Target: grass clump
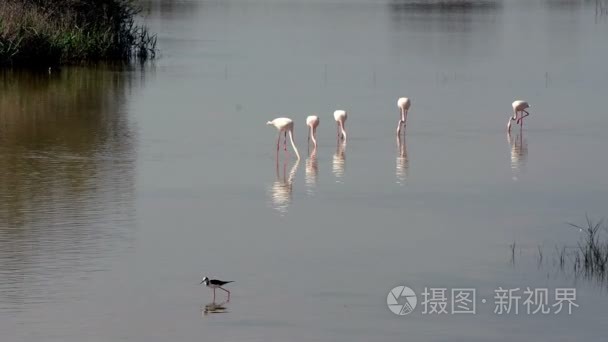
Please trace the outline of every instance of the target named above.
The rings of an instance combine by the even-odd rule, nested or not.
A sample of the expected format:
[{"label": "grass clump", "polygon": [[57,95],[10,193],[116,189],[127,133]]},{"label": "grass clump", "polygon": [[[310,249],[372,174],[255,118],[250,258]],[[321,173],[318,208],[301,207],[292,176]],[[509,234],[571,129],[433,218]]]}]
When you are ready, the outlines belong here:
[{"label": "grass clump", "polygon": [[583,241],[579,243],[578,248],[574,257],[574,266],[576,271],[581,273],[586,276],[595,278],[605,280],[608,274],[608,239],[603,235],[607,232],[602,220],[594,222],[588,218],[585,226],[581,226],[569,224],[583,232],[585,237]]},{"label": "grass clump", "polygon": [[137,25],[134,20],[140,10],[132,0],[3,0],[0,4],[0,65],[29,66],[45,67],[54,65],[106,60],[130,60],[136,57],[142,59],[154,58],[156,50],[156,36],[149,33],[146,27]]}]

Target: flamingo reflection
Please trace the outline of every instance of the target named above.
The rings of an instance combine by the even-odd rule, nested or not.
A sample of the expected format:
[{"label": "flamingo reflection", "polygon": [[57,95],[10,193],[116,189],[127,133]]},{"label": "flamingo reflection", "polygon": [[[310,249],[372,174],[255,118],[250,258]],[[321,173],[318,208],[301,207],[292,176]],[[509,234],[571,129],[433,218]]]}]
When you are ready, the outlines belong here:
[{"label": "flamingo reflection", "polygon": [[305,179],[307,190],[307,194],[312,195],[315,193],[316,183],[317,183],[318,171],[317,150],[315,146],[310,155],[306,161],[306,169],[305,167],[306,174]]},{"label": "flamingo reflection", "polygon": [[526,141],[523,136],[523,131],[520,125],[519,133],[513,137],[510,132],[507,135],[507,139],[510,146],[510,153],[511,163],[512,177],[513,181],[517,181],[522,171],[525,170],[525,166],[527,161],[528,150],[528,146]]},{"label": "flamingo reflection", "polygon": [[396,176],[397,184],[404,185],[406,181],[408,176],[409,166],[409,161],[407,153],[407,147],[404,134],[403,139],[399,133],[397,136],[397,143],[398,153],[396,159]]},{"label": "flamingo reflection", "polygon": [[286,213],[292,198],[292,188],[294,179],[300,161],[298,158],[287,174],[287,160],[283,162],[282,172],[283,176],[280,176],[278,159],[276,159],[276,179],[269,189],[271,197],[272,207],[283,214]]},{"label": "flamingo reflection", "polygon": [[337,144],[337,148],[336,152],[333,157],[332,167],[332,171],[336,178],[336,182],[341,182],[344,175],[345,167],[345,149],[346,145],[345,141],[339,142],[338,140]]}]

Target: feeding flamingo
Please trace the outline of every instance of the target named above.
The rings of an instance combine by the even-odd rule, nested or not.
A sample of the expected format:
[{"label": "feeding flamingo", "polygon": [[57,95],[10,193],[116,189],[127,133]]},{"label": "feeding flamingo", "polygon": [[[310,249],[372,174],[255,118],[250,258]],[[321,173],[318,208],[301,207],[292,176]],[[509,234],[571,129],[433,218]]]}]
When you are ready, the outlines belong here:
[{"label": "feeding flamingo", "polygon": [[398,122],[397,133],[398,135],[400,132],[402,127],[402,125],[404,129],[406,125],[407,114],[409,110],[411,103],[410,99],[406,97],[403,97],[399,98],[397,103],[400,111],[400,118]]},{"label": "feeding flamingo", "polygon": [[307,117],[306,122],[306,123],[309,128],[308,138],[308,142],[309,144],[311,139],[312,139],[315,150],[317,146],[316,135],[316,129],[318,126],[320,122],[318,116],[312,115]]},{"label": "feeding flamingo", "polygon": [[347,119],[347,115],[346,111],[342,110],[335,110],[333,116],[334,114],[334,118],[337,123],[337,135],[339,139],[342,135],[342,137],[346,142],[346,132],[344,127],[346,119]]},{"label": "feeding flamingo", "polygon": [[[525,109],[530,108],[529,104],[525,101],[517,100],[512,103],[513,112],[513,116],[509,118],[508,124],[507,128],[509,133],[511,131],[511,127],[512,121],[516,121],[516,123],[521,125],[523,128],[523,118],[524,118],[530,115],[528,111]],[[526,115],[521,114],[522,112],[526,113]]]},{"label": "feeding flamingo", "polygon": [[300,159],[299,153],[294,141],[293,136],[294,123],[290,118],[277,118],[273,120],[266,123],[268,125],[273,125],[279,132],[277,143],[277,151],[278,153],[280,143],[281,133],[284,133],[284,150],[287,151],[286,140],[287,142],[287,135],[289,132],[290,141],[298,160]]}]

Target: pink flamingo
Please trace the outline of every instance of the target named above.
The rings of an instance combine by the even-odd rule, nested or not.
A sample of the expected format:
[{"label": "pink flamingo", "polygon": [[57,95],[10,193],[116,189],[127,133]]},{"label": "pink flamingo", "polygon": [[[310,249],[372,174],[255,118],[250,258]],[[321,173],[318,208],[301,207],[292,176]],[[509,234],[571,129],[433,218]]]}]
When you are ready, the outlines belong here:
[{"label": "pink flamingo", "polygon": [[397,133],[399,136],[402,127],[402,125],[405,130],[407,116],[411,103],[410,99],[406,97],[403,97],[399,98],[397,103],[400,111],[400,118],[398,122]]},{"label": "pink flamingo", "polygon": [[346,141],[346,132],[344,126],[345,126],[345,122],[347,118],[347,114],[346,111],[342,110],[338,110],[334,111],[334,118],[337,123],[337,134],[338,138],[342,137],[343,140]]},{"label": "pink flamingo", "polygon": [[[510,134],[512,121],[516,121],[516,123],[521,125],[522,129],[523,127],[523,118],[524,118],[530,115],[528,111],[525,109],[530,108],[529,104],[525,101],[517,100],[512,103],[513,112],[513,116],[509,118],[507,128]],[[523,115],[522,112],[526,113],[526,115]]]},{"label": "pink flamingo", "polygon": [[309,144],[311,139],[312,139],[315,150],[317,146],[316,135],[316,130],[320,122],[318,116],[312,115],[307,117],[306,122],[306,123],[309,128],[308,138],[308,142]]},{"label": "pink flamingo", "polygon": [[287,139],[287,133],[289,133],[290,141],[298,160],[300,159],[300,155],[296,146],[293,138],[293,134],[294,124],[292,120],[288,118],[280,117],[282,118],[277,118],[273,120],[266,123],[268,125],[273,125],[279,132],[277,143],[277,152],[278,154],[280,142],[281,133],[284,133],[284,150],[287,151],[287,147],[286,143]]}]

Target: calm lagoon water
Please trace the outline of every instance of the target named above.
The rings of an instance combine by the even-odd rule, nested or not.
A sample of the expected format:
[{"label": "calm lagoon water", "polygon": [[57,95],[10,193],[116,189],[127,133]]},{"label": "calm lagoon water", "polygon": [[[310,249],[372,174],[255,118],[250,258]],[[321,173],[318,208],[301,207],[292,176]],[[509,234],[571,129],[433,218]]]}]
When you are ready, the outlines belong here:
[{"label": "calm lagoon water", "polygon": [[[554,264],[555,246],[574,245],[583,237],[566,222],[584,223],[585,214],[598,219],[607,214],[608,122],[605,97],[608,92],[608,16],[605,3],[590,1],[517,1],[475,2],[464,5],[422,5],[406,1],[377,0],[151,1],[144,3],[146,22],[157,34],[161,57],[142,67],[66,68],[51,74],[2,71],[0,89],[0,327],[3,341],[402,341],[559,341],[600,340],[606,336],[607,287],[560,271]],[[577,307],[572,314],[527,315],[522,305],[519,314],[494,314],[495,288],[577,288]],[[421,294],[424,288],[476,288],[478,299],[476,315],[423,315]],[[295,119],[295,137],[303,159],[275,154],[276,131],[265,122],[281,115]],[[418,308],[406,317],[392,314],[385,303],[390,288],[407,284],[418,294]],[[204,275],[232,281],[232,296],[222,313],[209,313],[212,292],[198,284]],[[525,98],[532,106],[522,134],[517,128],[509,139],[504,132],[512,100]],[[405,141],[399,146],[394,134],[398,117],[396,101],[401,95],[412,98]],[[312,113],[321,116],[316,157],[307,157],[305,118]],[[349,138],[346,146],[337,145],[332,111],[347,109]],[[544,252],[544,262],[538,266],[538,245]],[[514,264],[509,245],[516,243]]]}]

